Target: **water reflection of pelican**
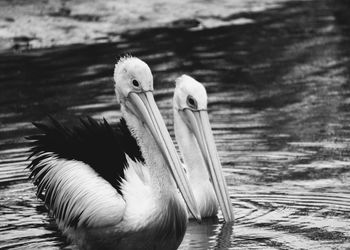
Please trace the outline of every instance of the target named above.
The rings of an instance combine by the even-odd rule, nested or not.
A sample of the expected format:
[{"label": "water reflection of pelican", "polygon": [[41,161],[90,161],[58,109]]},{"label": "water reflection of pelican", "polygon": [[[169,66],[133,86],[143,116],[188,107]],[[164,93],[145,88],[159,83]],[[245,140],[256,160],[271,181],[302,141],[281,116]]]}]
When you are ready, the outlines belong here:
[{"label": "water reflection of pelican", "polygon": [[233,210],[222,169],[216,148],[208,117],[207,108],[207,96],[206,91],[203,85],[189,76],[184,75],[176,80],[176,85],[173,102],[174,108],[174,125],[175,135],[181,151],[195,197],[202,217],[211,217],[217,215],[218,203],[222,211],[225,221],[230,222],[234,220]]},{"label": "water reflection of pelican", "polygon": [[219,249],[217,250],[226,249],[231,249],[235,243],[234,238],[233,227],[233,223],[221,223],[217,217],[212,217],[203,219],[201,224],[196,223],[191,221],[188,226],[186,235],[180,248],[182,250],[189,249]]},{"label": "water reflection of pelican", "polygon": [[[45,134],[32,136],[32,161],[29,167],[35,183],[38,187],[37,193],[42,196],[46,204],[56,219],[59,228],[82,248],[87,249],[176,249],[181,242],[186,229],[187,215],[185,203],[196,218],[200,218],[193,194],[173,144],[152,95],[153,85],[153,78],[150,70],[144,62],[135,58],[123,58],[116,65],[114,77],[116,94],[121,104],[121,110],[125,119],[115,131],[106,123],[98,123],[92,120],[83,122],[82,127],[69,130],[54,121],[52,126],[36,124]],[[144,160],[144,165],[135,159],[139,153],[128,127],[136,139]],[[183,197],[185,202],[179,196],[178,189]]]}]

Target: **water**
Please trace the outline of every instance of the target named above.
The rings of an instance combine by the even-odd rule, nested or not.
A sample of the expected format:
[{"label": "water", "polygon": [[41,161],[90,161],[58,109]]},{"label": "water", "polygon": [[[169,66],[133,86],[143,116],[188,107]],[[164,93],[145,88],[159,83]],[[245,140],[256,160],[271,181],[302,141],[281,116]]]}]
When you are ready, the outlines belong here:
[{"label": "water", "polygon": [[179,0],[175,1],[157,0],[144,1],[140,0],[126,1],[104,0],[50,0],[46,1],[29,0],[25,1],[15,1],[10,3],[6,1],[0,1],[0,49],[16,46],[24,46],[32,48],[48,47],[76,43],[97,43],[109,41],[119,41],[119,34],[127,30],[146,28],[177,26],[188,26],[198,23],[199,28],[207,28],[238,23],[250,22],[248,18],[231,19],[230,16],[242,12],[257,12],[274,7],[289,0],[220,0],[220,5],[215,1],[207,1]]},{"label": "water", "polygon": [[113,94],[112,79],[113,66],[118,55],[127,51],[145,60],[150,66],[155,76],[155,99],[172,134],[172,106],[173,80],[182,73],[188,73],[205,84],[209,97],[209,112],[219,152],[223,165],[236,217],[234,226],[222,224],[222,218],[205,220],[201,226],[191,221],[180,249],[350,249],[350,39],[350,26],[344,6],[326,1],[290,1],[277,8],[258,13],[235,14],[231,19],[248,18],[254,21],[241,25],[230,25],[208,29],[186,29],[156,28],[124,34],[120,42],[94,45],[80,45],[18,53],[3,53],[0,57],[0,233],[0,246],[4,249],[71,249],[40,201],[35,198],[33,185],[27,179],[26,165],[27,147],[24,136],[35,132],[30,122],[44,119],[47,114],[54,114],[56,118],[68,125],[80,115],[90,115],[96,118],[104,117],[111,122],[116,122],[120,116]]}]

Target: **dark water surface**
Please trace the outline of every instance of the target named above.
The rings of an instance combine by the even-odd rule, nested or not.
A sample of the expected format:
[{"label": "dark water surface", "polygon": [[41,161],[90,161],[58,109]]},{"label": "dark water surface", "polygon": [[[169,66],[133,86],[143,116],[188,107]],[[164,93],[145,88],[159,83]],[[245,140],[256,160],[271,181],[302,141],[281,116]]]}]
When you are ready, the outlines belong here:
[{"label": "dark water surface", "polygon": [[336,1],[290,1],[281,7],[259,13],[243,13],[226,19],[241,17],[252,19],[253,23],[201,30],[175,29],[153,29],[124,34],[121,42],[95,45],[80,45],[18,53],[9,52],[0,54],[0,249],[19,249],[42,248],[50,249],[71,248],[60,233],[41,202],[35,198],[34,186],[27,179],[27,145],[23,137],[36,132],[30,121],[40,121],[50,113],[69,126],[80,115],[90,115],[96,118],[104,117],[111,122],[116,122],[120,116],[114,97],[112,74],[116,58],[122,53],[128,52],[145,60],[150,66],[155,76],[155,96],[159,107],[172,133],[172,108],[173,80],[182,73],[188,73],[205,84],[209,97],[209,112],[218,148],[222,161],[236,216],[235,225],[223,225],[221,219],[204,221],[201,225],[190,223],[181,249],[350,249],[350,26],[347,9]]}]

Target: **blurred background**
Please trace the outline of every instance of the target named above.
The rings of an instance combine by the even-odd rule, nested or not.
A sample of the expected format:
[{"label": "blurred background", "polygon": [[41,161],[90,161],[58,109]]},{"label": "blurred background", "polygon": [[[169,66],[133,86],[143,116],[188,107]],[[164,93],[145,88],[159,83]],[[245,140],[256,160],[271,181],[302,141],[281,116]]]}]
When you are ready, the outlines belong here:
[{"label": "blurred background", "polygon": [[238,13],[245,12],[254,13],[275,7],[287,0],[270,0],[262,1],[250,0],[244,1],[240,0],[206,1],[196,1],[184,0],[174,1],[156,0],[148,1],[136,0],[132,1],[100,0],[95,1],[89,0],[26,0],[5,1],[0,2],[0,48],[18,48],[22,47],[33,48],[48,47],[78,43],[93,43],[115,41],[120,40],[120,35],[127,32],[150,28],[191,28],[198,29],[211,28],[236,24],[242,24],[252,22],[249,18],[231,16]]},{"label": "blurred background", "polygon": [[184,73],[189,74],[205,85],[209,98],[209,115],[236,216],[234,226],[224,226],[221,215],[218,219],[206,220],[200,225],[190,222],[183,242],[179,249],[350,249],[350,0],[221,0],[134,1],[100,0],[45,1],[35,0],[1,0],[0,8],[0,249],[69,249],[73,248],[61,234],[41,202],[35,196],[35,189],[28,177],[27,165],[28,147],[25,136],[37,133],[31,122],[45,120],[49,114],[68,126],[77,121],[79,116],[91,116],[97,119],[105,118],[111,123],[118,122],[120,114],[114,95],[112,78],[114,65],[121,55],[129,54],[139,57],[149,64],[155,77],[155,98],[172,136],[173,132],[172,98],[175,78]]}]

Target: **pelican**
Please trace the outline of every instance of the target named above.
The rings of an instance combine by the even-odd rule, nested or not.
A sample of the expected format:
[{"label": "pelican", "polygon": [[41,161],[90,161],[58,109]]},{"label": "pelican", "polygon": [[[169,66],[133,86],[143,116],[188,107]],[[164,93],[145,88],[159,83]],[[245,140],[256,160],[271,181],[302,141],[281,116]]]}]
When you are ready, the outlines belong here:
[{"label": "pelican", "polygon": [[107,122],[97,122],[91,119],[83,120],[79,126],[68,129],[52,119],[50,124],[38,123],[34,124],[44,133],[30,137],[32,144],[29,169],[34,183],[37,187],[37,195],[42,198],[50,211],[55,218],[59,228],[81,249],[177,249],[184,236],[188,219],[187,208],[198,221],[200,216],[192,191],[171,138],[167,131],[153,97],[153,77],[147,64],[137,58],[127,57],[122,59],[116,64],[114,74],[116,96],[120,104],[123,119],[116,129],[112,129]]},{"label": "pelican", "polygon": [[219,205],[226,222],[232,222],[234,219],[233,211],[227,187],[218,155],[210,125],[207,110],[207,94],[203,85],[188,75],[184,75],[176,79],[176,84],[173,101],[174,117],[174,128],[175,136],[182,154],[187,174],[191,184],[200,213],[202,218],[216,216]]}]

